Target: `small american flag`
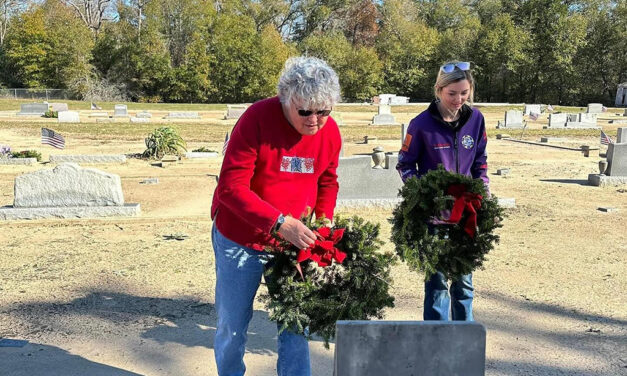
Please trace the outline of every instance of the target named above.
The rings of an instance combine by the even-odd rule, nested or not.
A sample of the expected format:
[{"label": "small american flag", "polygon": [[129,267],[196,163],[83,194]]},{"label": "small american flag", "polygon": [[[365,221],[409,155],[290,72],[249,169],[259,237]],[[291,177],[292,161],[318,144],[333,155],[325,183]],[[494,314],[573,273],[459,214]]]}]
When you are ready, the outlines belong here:
[{"label": "small american flag", "polygon": [[601,132],[600,139],[600,143],[603,145],[607,145],[612,144],[614,143],[612,139],[602,131]]},{"label": "small american flag", "polygon": [[531,120],[536,121],[539,117],[540,115],[536,112],[530,112],[529,117]]},{"label": "small american flag", "polygon": [[42,144],[46,144],[54,147],[60,149],[64,149],[65,143],[64,137],[57,133],[52,130],[45,128],[41,128],[41,140]]},{"label": "small american flag", "polygon": [[554,110],[552,106],[552,105],[549,104],[547,107],[547,111],[549,112],[553,112]]},{"label": "small american flag", "polygon": [[226,132],[224,143],[222,151],[223,156],[224,155],[227,149],[227,148],[229,141],[229,132]]},{"label": "small american flag", "polygon": [[608,110],[608,108],[604,106],[602,106],[602,112],[607,112]]}]

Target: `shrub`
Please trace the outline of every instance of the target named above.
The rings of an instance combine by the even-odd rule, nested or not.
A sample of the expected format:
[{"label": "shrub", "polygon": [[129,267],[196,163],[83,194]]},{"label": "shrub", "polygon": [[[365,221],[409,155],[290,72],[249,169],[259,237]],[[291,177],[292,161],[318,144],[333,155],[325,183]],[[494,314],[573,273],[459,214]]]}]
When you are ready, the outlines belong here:
[{"label": "shrub", "polygon": [[58,112],[56,111],[49,110],[44,113],[43,117],[48,118],[58,118]]},{"label": "shrub", "polygon": [[186,146],[184,141],[175,129],[168,127],[161,127],[156,129],[145,138],[146,149],[143,153],[143,156],[149,158],[156,158],[158,159],[162,157],[166,154],[174,154],[179,155],[182,151],[186,151]]},{"label": "shrub", "polygon": [[16,152],[12,152],[11,155],[12,158],[35,158],[39,163],[41,160],[41,153],[40,153],[35,150],[24,150],[22,151]]}]

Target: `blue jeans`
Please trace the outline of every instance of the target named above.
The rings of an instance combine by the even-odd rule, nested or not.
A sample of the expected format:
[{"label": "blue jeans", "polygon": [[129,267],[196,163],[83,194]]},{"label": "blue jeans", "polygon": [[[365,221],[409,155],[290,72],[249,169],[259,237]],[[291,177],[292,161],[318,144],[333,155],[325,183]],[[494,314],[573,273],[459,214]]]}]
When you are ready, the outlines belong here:
[{"label": "blue jeans", "polygon": [[472,274],[463,275],[460,279],[452,282],[450,288],[450,296],[446,278],[440,271],[431,276],[425,284],[424,313],[423,314],[424,320],[432,320],[449,321],[449,310],[452,316],[452,320],[461,321],[473,321],[472,306],[474,288],[472,282]]},{"label": "blue jeans", "polygon": [[[215,305],[218,318],[214,347],[217,368],[219,376],[243,376],[246,370],[243,360],[247,338],[247,329],[253,314],[253,302],[267,263],[271,257],[266,253],[244,247],[224,237],[214,225],[212,231],[212,242],[215,254],[216,264],[216,278]],[[277,372],[279,376],[311,376],[308,340],[304,336],[285,330],[278,337],[278,351]]]}]

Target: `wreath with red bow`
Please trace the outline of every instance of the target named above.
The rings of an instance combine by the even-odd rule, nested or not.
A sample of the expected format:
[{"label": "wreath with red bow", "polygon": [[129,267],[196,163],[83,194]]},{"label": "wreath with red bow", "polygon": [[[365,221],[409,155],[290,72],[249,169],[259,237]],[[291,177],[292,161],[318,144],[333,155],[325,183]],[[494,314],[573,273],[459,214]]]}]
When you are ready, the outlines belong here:
[{"label": "wreath with red bow", "polygon": [[368,222],[358,216],[347,218],[336,217],[334,227],[326,227],[323,219],[313,222],[305,218],[301,219],[317,236],[316,242],[307,249],[298,249],[280,237],[275,239],[266,249],[272,256],[265,274],[265,279],[268,292],[260,295],[260,300],[265,303],[271,320],[279,322],[282,330],[287,329],[305,335],[310,338],[316,334],[323,338],[326,347],[335,334],[335,325],[337,320],[365,320],[373,318],[382,318],[384,307],[394,307],[394,299],[389,293],[391,281],[390,268],[395,259],[394,255],[380,252],[380,248],[383,243],[379,238],[379,225]]},{"label": "wreath with red bow", "polygon": [[499,240],[499,236],[493,233],[495,229],[502,226],[503,210],[498,204],[496,196],[490,197],[482,180],[446,171],[441,165],[437,169],[430,171],[419,178],[414,177],[407,180],[400,192],[401,202],[394,210],[392,220],[392,240],[396,247],[397,254],[409,265],[410,269],[423,271],[427,279],[438,270],[450,279],[456,279],[482,266],[487,254]]}]

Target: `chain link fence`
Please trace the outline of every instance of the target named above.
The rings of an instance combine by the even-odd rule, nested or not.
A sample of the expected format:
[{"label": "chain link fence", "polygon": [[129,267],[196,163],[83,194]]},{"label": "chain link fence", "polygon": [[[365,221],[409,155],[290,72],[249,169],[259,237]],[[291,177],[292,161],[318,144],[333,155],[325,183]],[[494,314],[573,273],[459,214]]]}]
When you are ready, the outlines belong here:
[{"label": "chain link fence", "polygon": [[71,94],[69,90],[61,89],[29,89],[20,88],[16,89],[0,89],[0,97],[3,98],[23,99],[42,100],[66,100],[73,99]]}]

